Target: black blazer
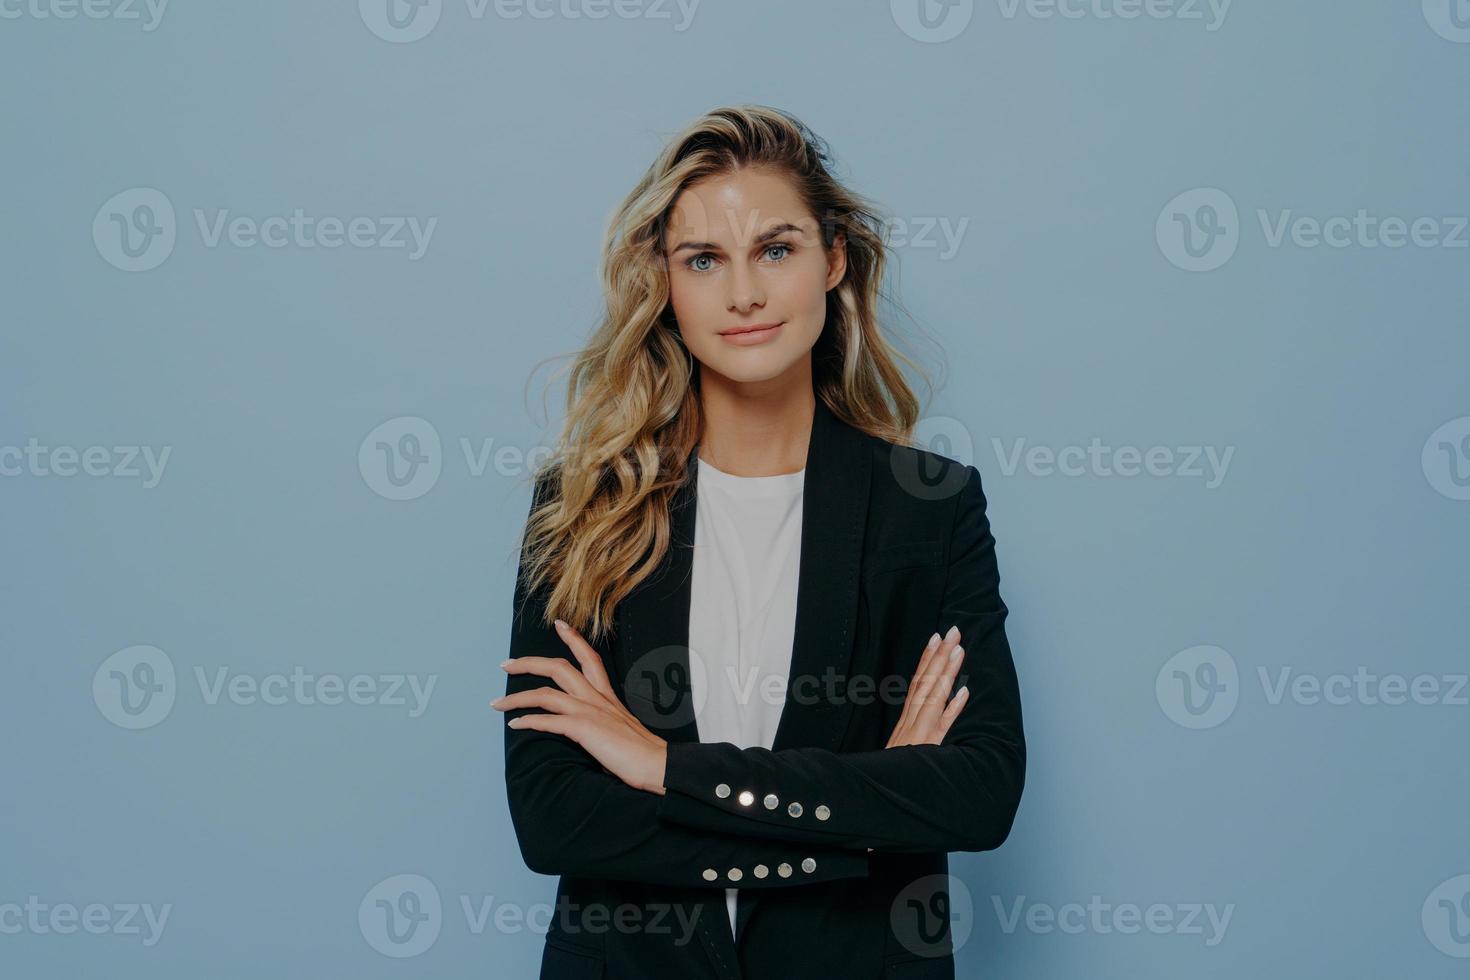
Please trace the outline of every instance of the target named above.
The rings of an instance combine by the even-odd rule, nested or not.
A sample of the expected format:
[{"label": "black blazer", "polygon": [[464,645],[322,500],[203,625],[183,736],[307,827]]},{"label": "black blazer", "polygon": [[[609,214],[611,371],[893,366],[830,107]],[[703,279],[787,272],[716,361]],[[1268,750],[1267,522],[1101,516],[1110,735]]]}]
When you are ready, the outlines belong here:
[{"label": "black blazer", "polygon": [[[628,787],[568,737],[505,727],[505,786],[523,860],[534,871],[560,877],[539,977],[710,980],[840,977],[849,980],[953,978],[946,852],[996,849],[1007,838],[1022,794],[1026,754],[1018,687],[1005,629],[995,550],[978,470],[938,454],[888,443],[842,422],[818,398],[806,463],[794,645],[786,698],[772,750],[700,742],[690,695],[688,637],[697,466],[673,500],[671,546],[660,568],[615,609],[613,638],[599,652],[629,711],[669,743],[664,797]],[[955,688],[968,684],[971,698],[941,744],[883,748],[901,713],[905,692],[928,637],[954,624],[966,653]],[[573,656],[553,629],[539,625],[546,592],[527,598],[518,573],[510,656]],[[547,677],[511,674],[507,693],[552,683]],[[724,888],[739,887],[735,939],[731,935]],[[505,711],[507,720],[536,709]]]}]

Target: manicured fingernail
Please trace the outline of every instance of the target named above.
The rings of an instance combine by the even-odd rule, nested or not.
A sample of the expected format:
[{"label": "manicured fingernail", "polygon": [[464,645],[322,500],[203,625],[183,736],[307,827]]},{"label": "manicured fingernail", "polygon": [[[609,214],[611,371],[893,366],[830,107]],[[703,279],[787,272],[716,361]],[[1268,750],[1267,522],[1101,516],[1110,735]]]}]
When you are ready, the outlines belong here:
[{"label": "manicured fingernail", "polygon": [[510,727],[518,727],[523,719],[519,718],[512,718],[507,721],[507,725]]},{"label": "manicured fingernail", "polygon": [[968,697],[968,690],[967,686],[962,686],[955,696],[956,700]]},{"label": "manicured fingernail", "polygon": [[941,641],[942,637],[938,632],[934,632],[926,646],[926,651],[931,650]]},{"label": "manicured fingernail", "polygon": [[945,639],[952,642],[959,638],[959,631],[957,625],[952,625],[946,634]]},{"label": "manicured fingernail", "polygon": [[563,629],[567,628],[567,623],[562,620],[558,618],[553,621],[558,629]]},{"label": "manicured fingernail", "polygon": [[501,662],[499,666],[503,668],[508,668],[512,661],[508,659]]},{"label": "manicured fingernail", "polygon": [[964,652],[964,648],[961,646],[955,646],[952,650],[950,656],[950,663],[956,663],[962,659]]}]

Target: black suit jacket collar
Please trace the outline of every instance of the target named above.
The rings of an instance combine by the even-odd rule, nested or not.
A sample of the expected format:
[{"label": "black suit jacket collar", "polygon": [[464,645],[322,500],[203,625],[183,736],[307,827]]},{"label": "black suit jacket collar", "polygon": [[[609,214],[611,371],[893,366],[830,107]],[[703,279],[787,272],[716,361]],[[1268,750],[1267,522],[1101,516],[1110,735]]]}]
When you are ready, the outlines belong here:
[{"label": "black suit jacket collar", "polygon": [[[849,673],[858,603],[858,579],[868,505],[872,461],[871,436],[842,421],[818,397],[806,456],[796,617],[789,683],[772,750],[809,746],[836,749],[846,726],[846,712],[814,697],[802,697],[795,678],[820,678],[830,670],[841,678]],[[671,509],[671,544],[658,569],[623,600],[615,647],[616,677],[623,679],[631,710],[654,732],[669,741],[700,741],[689,689],[689,637],[695,509],[698,468],[691,453],[687,479],[676,492]]]},{"label": "black suit jacket collar", "polygon": [[[851,699],[834,704],[803,694],[796,678],[822,678],[829,670],[844,678],[850,673],[858,605],[859,575],[873,461],[872,437],[838,418],[819,397],[816,402],[806,461],[803,501],[796,620],[786,696],[772,748],[817,747],[837,750],[847,726]],[[670,742],[700,741],[690,688],[689,634],[697,472],[695,454],[690,455],[687,478],[676,493],[671,508],[671,544],[658,569],[622,601],[613,645],[617,679],[621,679],[629,709],[654,732]],[[742,890],[738,897],[735,940],[725,927],[725,901],[713,898],[701,901],[699,933],[716,964],[735,962],[735,945],[759,899],[758,893]]]}]

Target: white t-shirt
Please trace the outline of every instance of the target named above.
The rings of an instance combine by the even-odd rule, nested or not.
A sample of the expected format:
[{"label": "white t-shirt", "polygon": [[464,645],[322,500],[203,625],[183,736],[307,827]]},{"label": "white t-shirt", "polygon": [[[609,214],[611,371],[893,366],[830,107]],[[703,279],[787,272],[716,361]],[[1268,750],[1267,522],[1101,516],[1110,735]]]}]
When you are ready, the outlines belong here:
[{"label": "white t-shirt", "polygon": [[[729,742],[741,748],[772,746],[784,701],[794,637],[805,470],[772,476],[746,477],[727,474],[700,458],[697,478],[695,534],[692,567],[690,633],[691,660],[703,665],[691,669],[691,688],[700,742]],[[733,936],[738,888],[726,888],[727,908]]]}]

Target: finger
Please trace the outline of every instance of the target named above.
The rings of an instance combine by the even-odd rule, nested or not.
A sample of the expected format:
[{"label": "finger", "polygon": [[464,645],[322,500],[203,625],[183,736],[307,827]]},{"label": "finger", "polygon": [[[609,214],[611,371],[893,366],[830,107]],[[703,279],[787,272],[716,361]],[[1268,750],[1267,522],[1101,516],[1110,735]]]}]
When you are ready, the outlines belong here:
[{"label": "finger", "polygon": [[922,677],[916,679],[917,688],[914,720],[916,724],[922,709],[932,701],[934,688],[951,662],[950,658],[958,644],[960,635],[956,627],[951,627],[932,654]]},{"label": "finger", "polygon": [[[930,689],[934,650],[931,650],[910,682],[904,704],[903,710],[897,730],[911,733],[918,721],[926,693]],[[935,649],[943,646],[942,638],[940,643],[936,644]]]},{"label": "finger", "polygon": [[959,645],[954,645],[942,667],[937,672],[937,678],[920,707],[915,725],[922,731],[928,731],[936,724],[950,698],[950,693],[964,657],[964,648]]},{"label": "finger", "polygon": [[936,631],[930,638],[921,654],[920,660],[913,676],[910,681],[905,699],[895,731],[903,729],[905,725],[911,721],[914,711],[914,707],[912,697],[917,684],[925,674],[935,649],[942,645],[942,637]]},{"label": "finger", "polygon": [[559,634],[582,666],[582,672],[592,690],[601,696],[601,706],[610,710],[626,723],[643,731],[641,723],[627,708],[614,689],[601,657],[577,630],[563,620],[557,619],[555,623]]},{"label": "finger", "polygon": [[613,692],[611,684],[600,656],[573,626],[558,618],[556,625],[559,634],[577,659],[588,682],[593,688],[606,695],[612,696]]},{"label": "finger", "polygon": [[491,702],[491,706],[500,711],[509,711],[524,708],[533,707],[568,715],[575,713],[584,703],[571,695],[552,687],[540,687],[518,692],[500,697]]},{"label": "finger", "polygon": [[949,662],[948,657],[954,647],[960,643],[960,634],[957,627],[951,626],[931,653],[925,666],[925,676],[931,685],[936,681]]},{"label": "finger", "polygon": [[507,726],[517,729],[528,729],[563,735],[582,744],[582,740],[579,736],[582,728],[575,720],[563,715],[549,714],[530,714],[507,720]]},{"label": "finger", "polygon": [[940,719],[936,743],[942,743],[954,721],[960,716],[968,700],[969,692],[967,686],[962,686],[956,693],[944,710]]},{"label": "finger", "polygon": [[905,737],[906,729],[904,725],[900,722],[891,733],[885,745],[885,749],[894,747],[896,745],[902,744]]},{"label": "finger", "polygon": [[922,676],[928,676],[938,665],[943,663],[943,656],[952,645],[958,642],[958,633],[953,627],[943,635],[936,633],[931,636],[932,645],[927,647],[918,667],[915,672],[916,679]]},{"label": "finger", "polygon": [[[948,674],[948,656],[942,663],[932,667],[916,697],[912,725],[921,742],[927,742],[941,711],[948,698],[945,682]],[[953,654],[953,648],[948,653]]]},{"label": "finger", "polygon": [[503,668],[510,674],[533,674],[550,678],[564,691],[585,699],[591,696],[593,689],[577,665],[561,657],[522,656],[508,661]]}]

